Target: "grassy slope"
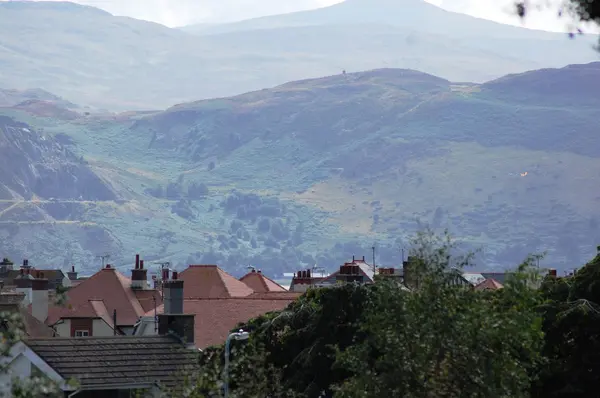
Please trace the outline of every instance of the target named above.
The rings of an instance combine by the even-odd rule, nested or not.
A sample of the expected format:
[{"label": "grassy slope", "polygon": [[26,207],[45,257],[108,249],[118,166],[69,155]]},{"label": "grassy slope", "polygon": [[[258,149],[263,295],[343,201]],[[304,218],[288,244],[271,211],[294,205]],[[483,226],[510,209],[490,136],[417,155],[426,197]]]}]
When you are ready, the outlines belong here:
[{"label": "grassy slope", "polygon": [[[292,80],[338,73],[343,69],[350,71],[377,68],[383,66],[419,69],[457,81],[482,81],[508,73],[537,67],[559,65],[565,62],[584,62],[593,57],[593,52],[577,43],[560,43],[536,37],[515,44],[512,37],[497,39],[509,41],[501,46],[490,37],[470,34],[448,40],[446,33],[430,31],[427,24],[422,30],[410,25],[392,26],[370,19],[345,25],[332,24],[308,27],[284,28],[278,31],[246,31],[199,37],[152,23],[114,16],[93,8],[59,2],[0,2],[0,60],[4,72],[0,74],[0,87],[23,89],[40,87],[79,104],[111,109],[160,109],[174,104],[201,98],[214,98],[275,85]],[[477,25],[489,23],[475,19]]]},{"label": "grassy slope", "polygon": [[[483,244],[488,265],[514,263],[531,250],[549,250],[551,264],[566,266],[576,263],[578,253],[591,251],[599,238],[596,212],[600,199],[590,188],[599,184],[600,162],[594,149],[600,144],[593,128],[600,112],[596,95],[570,96],[566,88],[578,83],[580,94],[600,70],[595,66],[536,72],[507,78],[484,85],[455,85],[441,79],[411,71],[383,70],[297,82],[230,98],[184,104],[153,115],[122,118],[90,117],[74,122],[30,118],[29,123],[45,126],[46,131],[68,135],[98,174],[111,181],[124,203],[100,203],[85,212],[84,220],[110,226],[128,257],[134,249],[153,259],[169,259],[176,262],[210,260],[241,268],[251,261],[272,272],[293,270],[301,262],[334,266],[346,256],[366,251],[376,240],[383,262],[397,262],[397,246],[393,241],[418,229],[416,219],[450,229],[475,247]],[[239,205],[230,213],[219,206],[235,190],[262,196],[263,204],[276,197],[286,205],[280,216],[267,216],[272,224],[280,222],[290,234],[303,224],[302,240],[293,243],[281,237],[274,249],[268,249],[270,233],[260,233],[258,220],[239,219]],[[206,183],[211,191],[206,199],[190,200],[186,205],[194,216],[186,218],[171,212],[177,200],[157,199],[147,194],[147,189],[179,180],[186,184],[193,181]],[[257,248],[244,234],[257,238]],[[339,242],[356,242],[343,246],[332,247]],[[543,80],[550,72],[553,80]]]}]

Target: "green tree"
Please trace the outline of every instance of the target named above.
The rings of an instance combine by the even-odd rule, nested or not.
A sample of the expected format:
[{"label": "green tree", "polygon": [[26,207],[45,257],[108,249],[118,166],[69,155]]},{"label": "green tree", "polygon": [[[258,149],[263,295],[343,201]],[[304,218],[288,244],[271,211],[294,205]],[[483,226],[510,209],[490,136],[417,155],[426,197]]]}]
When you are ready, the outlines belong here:
[{"label": "green tree", "polygon": [[[453,285],[457,275],[456,269],[467,265],[471,256],[455,256],[456,248],[448,236],[440,238],[428,232],[418,236],[411,254],[415,260],[415,276],[419,281],[419,288],[410,292],[391,279],[381,279],[372,285],[345,284],[336,287],[311,289],[284,311],[265,315],[239,326],[251,332],[251,340],[234,348],[230,373],[232,395],[240,397],[351,397],[525,397],[530,393],[532,377],[536,376],[543,341],[541,313],[537,312],[540,296],[535,286],[537,275],[531,266],[533,258],[527,260],[506,284],[503,290],[491,293]],[[203,381],[197,392],[207,396],[219,390],[223,359],[223,346],[205,351]]]},{"label": "green tree", "polygon": [[574,277],[566,278],[547,277],[542,286],[541,291],[545,301],[541,308],[544,318],[545,344],[543,354],[547,361],[547,365],[540,369],[538,382],[533,390],[532,397],[547,398],[574,398],[594,396],[600,379],[600,342],[598,338],[600,333],[600,248],[599,254],[582,268]]},{"label": "green tree", "polygon": [[535,311],[540,296],[532,286],[537,277],[531,266],[532,259],[523,264],[502,290],[494,293],[477,291],[469,287],[454,286],[455,271],[469,264],[470,257],[454,256],[455,247],[449,238],[440,239],[429,233],[418,236],[417,249],[412,249],[412,256],[417,258],[419,287],[409,293],[390,280],[382,280],[369,290],[364,319],[361,323],[361,330],[367,338],[361,343],[339,353],[338,365],[351,371],[353,375],[338,386],[336,397],[370,397],[375,396],[412,397],[525,397],[529,395],[532,375],[539,360],[539,353],[543,340],[540,315]]}]

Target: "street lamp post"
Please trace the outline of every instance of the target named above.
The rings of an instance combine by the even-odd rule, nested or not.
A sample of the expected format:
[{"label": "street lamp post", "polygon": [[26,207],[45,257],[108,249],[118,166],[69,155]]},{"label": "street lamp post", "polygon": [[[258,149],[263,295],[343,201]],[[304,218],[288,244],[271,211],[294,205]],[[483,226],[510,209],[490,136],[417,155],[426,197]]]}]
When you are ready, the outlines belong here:
[{"label": "street lamp post", "polygon": [[231,340],[247,340],[249,337],[249,333],[244,331],[241,328],[238,332],[230,333],[226,340],[225,347],[225,358],[224,371],[223,369],[224,375],[223,374],[224,382],[223,389],[224,391],[224,397],[228,398],[229,392],[229,364],[230,348],[230,344]]}]

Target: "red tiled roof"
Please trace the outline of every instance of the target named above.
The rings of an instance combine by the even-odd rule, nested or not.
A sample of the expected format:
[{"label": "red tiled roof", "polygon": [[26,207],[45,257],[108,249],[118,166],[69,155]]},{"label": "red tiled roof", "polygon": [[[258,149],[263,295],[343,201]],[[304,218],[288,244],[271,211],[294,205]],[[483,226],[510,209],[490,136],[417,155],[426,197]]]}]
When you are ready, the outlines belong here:
[{"label": "red tiled roof", "polygon": [[240,280],[256,292],[284,292],[287,290],[260,272],[253,271],[240,278]]},{"label": "red tiled roof", "polygon": [[480,290],[495,290],[502,289],[503,285],[499,282],[492,278],[489,278],[475,286],[475,289]]},{"label": "red tiled roof", "polygon": [[159,305],[163,302],[160,290],[134,290],[134,294],[145,312],[147,312]]},{"label": "red tiled roof", "polygon": [[[272,296],[279,296],[279,293],[268,294],[268,298],[236,298],[214,299],[184,299],[184,314],[195,314],[195,331],[194,336],[196,347],[203,348],[224,343],[230,331],[239,324],[266,313],[285,309],[294,299],[288,297],[274,298]],[[162,313],[165,307],[161,306],[157,308],[157,313]],[[146,316],[154,317],[154,311],[150,311]]]},{"label": "red tiled roof", "polygon": [[191,265],[179,274],[179,279],[184,281],[184,298],[227,298],[246,297],[255,292],[244,283],[238,280],[215,265]]},{"label": "red tiled roof", "polygon": [[[26,336],[30,338],[53,337],[53,330],[45,324],[34,317],[23,307],[17,303],[13,303],[9,304],[0,304],[0,312],[19,313],[21,316],[22,326]],[[0,331],[3,331],[3,325],[0,325]]]},{"label": "red tiled roof", "polygon": [[[46,323],[51,325],[55,323],[62,317],[94,317],[98,315],[94,307],[90,304],[90,300],[96,301],[101,300],[106,308],[107,312],[112,315],[113,311],[117,310],[117,325],[122,326],[134,325],[140,317],[146,312],[147,305],[142,305],[135,292],[131,287],[131,280],[113,268],[105,268],[68,290],[65,308],[53,306],[49,307],[49,315]],[[139,296],[157,294],[157,305],[163,301],[158,290],[150,290],[154,293],[144,293]]]},{"label": "red tiled roof", "polygon": [[304,293],[298,292],[291,292],[287,290],[283,292],[256,292],[246,298],[251,299],[266,299],[279,300],[283,299],[284,300],[288,299],[289,300],[294,300]]}]

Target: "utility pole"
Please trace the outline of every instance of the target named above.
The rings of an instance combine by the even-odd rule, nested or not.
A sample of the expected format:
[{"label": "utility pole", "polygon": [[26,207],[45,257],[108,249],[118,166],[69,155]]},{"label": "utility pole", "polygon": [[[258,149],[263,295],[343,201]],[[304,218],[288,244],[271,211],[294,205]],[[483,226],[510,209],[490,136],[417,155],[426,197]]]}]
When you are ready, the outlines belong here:
[{"label": "utility pole", "polygon": [[373,246],[372,249],[372,255],[373,271],[375,275],[376,272],[375,255],[375,246]]}]

